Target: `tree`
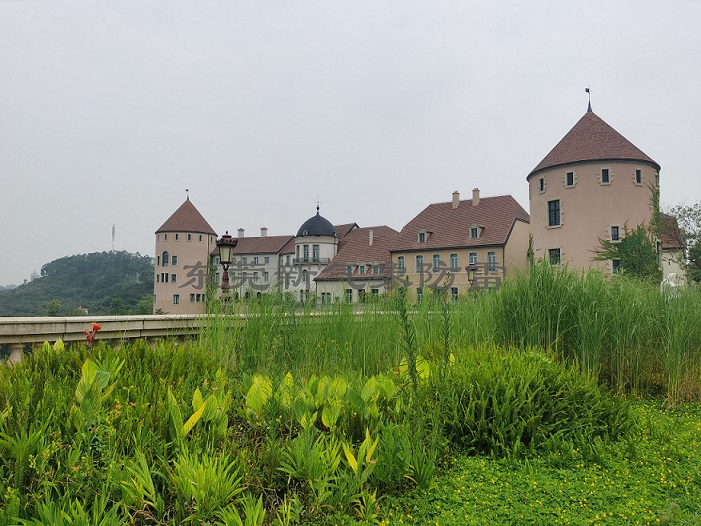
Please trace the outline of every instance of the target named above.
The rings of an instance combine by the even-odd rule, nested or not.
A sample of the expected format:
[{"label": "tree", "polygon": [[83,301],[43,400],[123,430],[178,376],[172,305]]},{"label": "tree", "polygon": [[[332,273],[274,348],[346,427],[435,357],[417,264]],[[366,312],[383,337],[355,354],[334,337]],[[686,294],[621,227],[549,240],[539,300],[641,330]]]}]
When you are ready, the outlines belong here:
[{"label": "tree", "polygon": [[596,255],[594,259],[598,261],[615,260],[619,262],[618,271],[623,274],[647,281],[657,282],[661,281],[662,275],[659,264],[656,242],[652,239],[649,230],[643,225],[639,225],[631,231],[624,225],[624,236],[620,241],[600,240],[600,246],[596,251]]},{"label": "tree", "polygon": [[669,235],[682,246],[685,259],[684,264],[687,274],[687,279],[690,281],[701,282],[701,203],[697,203],[693,205],[680,205],[673,207],[668,210],[668,214],[674,217],[678,226],[677,231],[663,232]]}]

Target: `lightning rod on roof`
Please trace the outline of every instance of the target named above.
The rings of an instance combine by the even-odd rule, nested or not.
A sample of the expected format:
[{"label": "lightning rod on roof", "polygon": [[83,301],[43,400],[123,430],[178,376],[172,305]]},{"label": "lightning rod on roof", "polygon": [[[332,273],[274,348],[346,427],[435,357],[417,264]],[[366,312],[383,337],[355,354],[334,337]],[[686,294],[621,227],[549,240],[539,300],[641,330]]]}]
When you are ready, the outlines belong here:
[{"label": "lightning rod on roof", "polygon": [[112,250],[114,253],[114,247],[116,228],[117,224],[112,224]]},{"label": "lightning rod on roof", "polygon": [[320,206],[319,195],[317,195],[316,205],[317,213],[319,212]]},{"label": "lightning rod on roof", "polygon": [[186,200],[189,200],[189,189],[186,188]]}]

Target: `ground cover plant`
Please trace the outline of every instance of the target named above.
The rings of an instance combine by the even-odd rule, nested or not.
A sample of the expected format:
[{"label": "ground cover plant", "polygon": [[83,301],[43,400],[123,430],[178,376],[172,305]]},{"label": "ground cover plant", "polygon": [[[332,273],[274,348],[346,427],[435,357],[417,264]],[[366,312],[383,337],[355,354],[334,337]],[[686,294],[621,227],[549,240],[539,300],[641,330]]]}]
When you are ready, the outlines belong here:
[{"label": "ground cover plant", "polygon": [[[363,307],[340,304],[321,310],[279,298],[224,306],[196,341],[105,345],[93,327],[91,345],[46,344],[18,364],[0,367],[0,524],[161,524],[522,523],[602,523],[693,522],[700,507],[699,406],[685,401],[699,396],[699,295],[694,289],[669,298],[642,284],[538,266],[527,276],[514,277],[500,292],[454,302],[439,291],[417,307],[401,294]],[[655,403],[636,400],[653,392]]]}]

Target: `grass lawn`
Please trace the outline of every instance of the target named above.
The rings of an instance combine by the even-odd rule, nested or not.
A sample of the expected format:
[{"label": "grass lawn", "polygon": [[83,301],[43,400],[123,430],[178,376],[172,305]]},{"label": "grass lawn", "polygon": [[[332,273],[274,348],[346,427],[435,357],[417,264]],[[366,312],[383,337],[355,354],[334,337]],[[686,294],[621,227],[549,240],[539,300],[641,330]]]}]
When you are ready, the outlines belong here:
[{"label": "grass lawn", "polygon": [[664,408],[662,402],[639,401],[633,406],[640,423],[640,431],[632,441],[599,450],[597,461],[584,461],[576,450],[568,459],[559,455],[519,461],[497,460],[478,456],[453,458],[453,465],[437,479],[435,487],[431,491],[415,492],[401,499],[384,501],[385,524],[457,525],[482,524],[701,524],[701,405],[697,403],[681,405],[672,410]]}]

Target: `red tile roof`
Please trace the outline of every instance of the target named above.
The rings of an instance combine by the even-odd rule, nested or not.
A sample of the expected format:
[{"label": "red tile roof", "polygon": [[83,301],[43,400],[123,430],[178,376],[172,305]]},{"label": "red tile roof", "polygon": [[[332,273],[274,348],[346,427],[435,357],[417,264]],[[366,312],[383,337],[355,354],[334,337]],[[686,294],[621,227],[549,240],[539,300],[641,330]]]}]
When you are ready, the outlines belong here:
[{"label": "red tile roof", "polygon": [[188,198],[155,233],[166,232],[185,232],[209,234],[216,235],[216,233]]},{"label": "red tile roof", "polygon": [[661,226],[661,244],[663,250],[681,250],[684,248],[683,239],[683,234],[678,225],[677,219],[673,216],[666,214],[660,214]]},{"label": "red tile roof", "polygon": [[527,179],[543,170],[559,166],[590,161],[609,161],[618,160],[642,162],[652,165],[657,171],[661,168],[658,164],[605,122],[592,111],[588,111],[537,166],[532,170]]},{"label": "red tile roof", "polygon": [[280,253],[285,246],[294,236],[289,235],[284,236],[249,237],[237,238],[238,243],[234,250],[234,254],[275,254]]},{"label": "red tile roof", "polygon": [[[354,280],[376,280],[387,278],[391,275],[391,256],[389,250],[399,234],[397,231],[387,226],[379,226],[359,228],[355,227],[347,234],[340,245],[339,251],[333,259],[315,279],[319,281],[340,280],[348,277],[348,266],[354,266]],[[370,273],[363,275],[358,275],[359,265],[366,265]],[[371,274],[370,265],[380,265],[381,274]],[[369,236],[371,229],[373,233],[373,244],[369,245]]]},{"label": "red tile roof", "polygon": [[[460,200],[458,208],[453,208],[452,201],[432,204],[415,217],[403,228],[390,252],[417,251],[451,248],[463,248],[485,246],[497,246],[506,244],[514,223],[518,220],[529,223],[529,215],[511,195],[491,197],[481,197],[477,206],[472,206],[472,200]],[[470,237],[470,230],[474,225],[483,227],[478,238],[474,239]],[[424,230],[427,234],[426,242],[418,243],[418,233]]]},{"label": "red tile roof", "polygon": [[339,240],[343,240],[343,238],[349,234],[354,228],[358,229],[358,225],[355,223],[347,223],[349,224],[335,225],[334,227]]}]

